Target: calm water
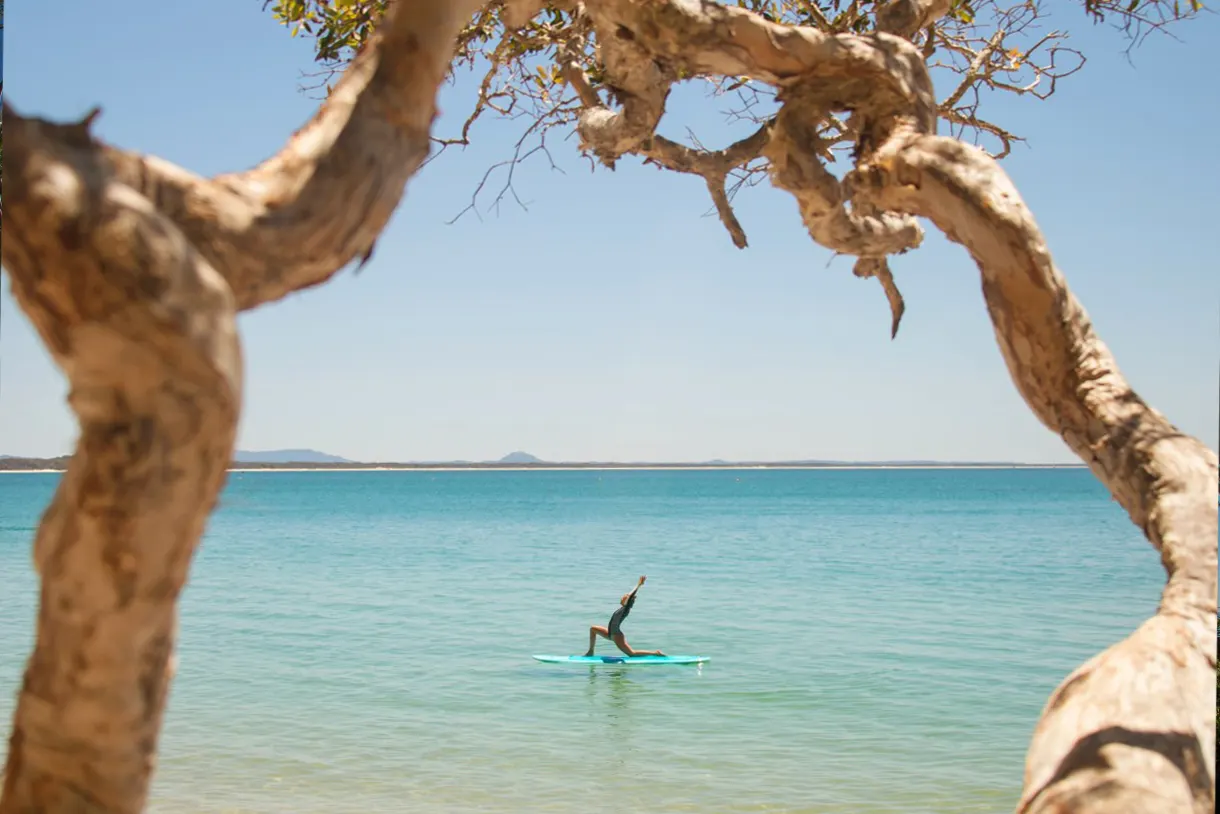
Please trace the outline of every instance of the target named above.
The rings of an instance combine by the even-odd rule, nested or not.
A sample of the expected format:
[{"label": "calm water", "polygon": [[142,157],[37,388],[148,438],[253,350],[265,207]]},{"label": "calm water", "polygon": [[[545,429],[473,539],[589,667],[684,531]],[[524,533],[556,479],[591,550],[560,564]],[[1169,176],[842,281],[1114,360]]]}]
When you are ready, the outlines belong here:
[{"label": "calm water", "polygon": [[[152,812],[576,812],[1008,812],[1018,797],[1026,740],[1049,691],[1079,662],[1116,640],[1154,610],[1163,578],[1157,557],[1096,481],[1085,471],[744,471],[698,472],[234,473],[197,559],[183,603],[179,672],[172,694],[151,808]],[[57,475],[0,475],[0,719],[7,725],[31,635],[36,586],[28,553],[34,527]],[[541,665],[530,654],[582,652],[589,624],[602,624],[640,573],[650,577],[624,629],[635,646],[712,656],[702,668]]]}]

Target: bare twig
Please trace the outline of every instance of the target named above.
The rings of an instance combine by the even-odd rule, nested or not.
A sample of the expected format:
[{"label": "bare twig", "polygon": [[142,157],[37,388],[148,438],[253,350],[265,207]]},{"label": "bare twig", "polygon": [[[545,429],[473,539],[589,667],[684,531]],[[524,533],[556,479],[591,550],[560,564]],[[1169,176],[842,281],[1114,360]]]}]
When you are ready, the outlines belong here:
[{"label": "bare twig", "polygon": [[[715,209],[737,248],[742,249],[747,247],[746,235],[732,209],[726,184],[729,173],[760,158],[770,136],[769,124],[765,124],[752,134],[721,150],[715,151],[687,147],[660,136],[655,136],[649,146],[636,152],[645,157],[645,163],[653,163],[674,171],[698,175],[704,178],[712,198]],[[735,189],[740,188],[742,182],[737,182]]]},{"label": "bare twig", "polygon": [[[498,211],[500,204],[509,196],[523,210],[528,210],[528,206],[519,196],[514,185],[515,173],[518,166],[533,156],[541,154],[547,158],[551,170],[563,172],[552,156],[545,140],[549,132],[560,125],[562,121],[546,117],[532,119],[531,123],[515,143],[512,155],[507,159],[494,163],[484,173],[471,196],[470,202],[446,223],[451,225],[459,220],[466,214],[472,212],[478,217],[478,200],[490,179],[498,170],[506,169],[505,182],[495,195],[490,207]],[[537,136],[539,142],[530,147],[525,146],[532,136]]]},{"label": "bare twig", "polygon": [[822,11],[815,0],[799,0],[798,4],[800,8],[814,23],[817,28],[824,32],[833,32],[833,26],[831,22]]}]

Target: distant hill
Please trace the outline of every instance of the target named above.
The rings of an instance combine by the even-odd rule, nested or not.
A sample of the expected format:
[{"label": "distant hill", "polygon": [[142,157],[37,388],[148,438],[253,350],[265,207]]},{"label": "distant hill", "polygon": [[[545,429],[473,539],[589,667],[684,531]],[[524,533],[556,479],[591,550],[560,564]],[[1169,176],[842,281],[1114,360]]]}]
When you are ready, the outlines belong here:
[{"label": "distant hill", "polygon": [[60,456],[53,458],[29,458],[20,456],[0,455],[0,471],[27,471],[50,470],[60,471],[65,470],[69,460],[69,456]]},{"label": "distant hill", "polygon": [[[1080,463],[1035,464],[1000,462],[967,462],[911,460],[876,461],[795,460],[789,461],[728,461],[716,459],[700,464],[681,462],[549,462],[522,451],[513,452],[497,461],[472,462],[468,461],[359,462],[309,449],[289,449],[262,451],[237,451],[229,468],[268,470],[302,468],[323,470],[352,468],[361,469],[427,469],[446,468],[477,469],[552,467],[578,469],[601,468],[625,469],[641,467],[658,469],[721,468],[798,468],[817,469],[847,467],[874,468],[930,468],[945,467],[968,468],[1039,468],[1044,467],[1070,469],[1083,468]],[[0,454],[0,471],[64,470],[69,462],[69,456],[50,458],[31,458]]]},{"label": "distant hill", "polygon": [[542,460],[525,452],[517,451],[509,454],[500,459],[499,463],[504,464],[533,464],[544,463]]},{"label": "distant hill", "polygon": [[256,451],[237,450],[234,454],[234,463],[272,463],[276,464],[299,463],[330,463],[335,464],[352,463],[350,460],[309,449],[288,449],[284,450]]}]

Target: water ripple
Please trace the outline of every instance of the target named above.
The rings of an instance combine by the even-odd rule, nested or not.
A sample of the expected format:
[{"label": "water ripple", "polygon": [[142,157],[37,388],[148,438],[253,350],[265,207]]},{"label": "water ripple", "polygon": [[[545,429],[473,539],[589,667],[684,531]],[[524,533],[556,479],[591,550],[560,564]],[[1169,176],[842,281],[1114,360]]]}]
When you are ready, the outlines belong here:
[{"label": "water ripple", "polygon": [[[183,599],[179,669],[170,704],[150,810],[153,814],[443,812],[805,812],[809,814],[986,813],[1011,811],[1019,792],[1025,746],[1048,692],[1079,662],[1121,637],[1155,607],[1162,577],[1157,557],[1085,472],[748,472],[670,473],[258,473],[232,480],[205,539]],[[35,587],[28,549],[55,476],[0,477],[0,711],[7,719],[32,637]],[[554,666],[535,663],[530,653],[582,651],[589,624],[602,624],[639,572],[651,577],[625,629],[633,644],[712,656],[702,667],[663,668]]]}]

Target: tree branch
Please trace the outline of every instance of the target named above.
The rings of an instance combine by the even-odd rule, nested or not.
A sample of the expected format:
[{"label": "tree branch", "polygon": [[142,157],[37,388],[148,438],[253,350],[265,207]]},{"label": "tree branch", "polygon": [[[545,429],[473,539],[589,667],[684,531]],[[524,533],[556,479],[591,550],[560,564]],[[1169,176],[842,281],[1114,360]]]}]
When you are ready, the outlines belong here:
[{"label": "tree branch", "polygon": [[[637,113],[631,138],[613,142],[597,133],[603,122],[626,115],[594,110],[581,117],[580,134],[605,162],[629,151],[655,158],[673,143],[649,137],[664,111],[664,101],[674,76],[714,74],[756,80],[780,86],[782,106],[765,145],[773,184],[796,196],[805,223],[816,242],[833,250],[861,256],[879,257],[917,247],[923,234],[912,219],[881,214],[875,217],[848,212],[838,181],[821,165],[822,142],[818,132],[833,111],[855,107],[865,123],[865,136],[878,142],[899,115],[908,118],[925,131],[934,127],[935,109],[930,83],[920,53],[908,42],[889,36],[868,37],[834,36],[812,29],[772,23],[752,12],[718,5],[606,0],[589,9],[599,40],[630,43],[606,72],[627,95],[624,111],[636,104],[648,114]],[[675,169],[687,163],[667,156]],[[724,220],[723,201],[716,202]]]},{"label": "tree branch", "polygon": [[824,32],[833,32],[833,26],[831,22],[825,15],[815,0],[802,0],[799,4],[802,11],[806,13],[818,29]]},{"label": "tree branch", "polygon": [[[612,80],[607,86],[622,106],[617,112],[602,104],[588,108],[581,114],[577,128],[582,148],[591,152],[611,170],[619,157],[635,150],[651,138],[663,114],[671,85],[678,77],[667,70],[636,42],[631,31],[616,23],[601,2],[586,6],[586,10],[598,34],[598,56]],[[581,93],[582,101],[588,97],[588,93]]]},{"label": "tree branch", "polygon": [[728,232],[735,246],[740,249],[745,249],[748,245],[747,237],[731,206],[726,188],[727,176],[720,176],[710,175],[705,177],[708,190],[720,219]]},{"label": "tree branch", "polygon": [[905,38],[910,38],[949,12],[953,0],[890,0],[877,8],[876,15],[877,31]]},{"label": "tree branch", "polygon": [[958,86],[939,106],[944,110],[952,110],[970,88],[974,86],[989,61],[1003,42],[1005,33],[1004,29],[999,28],[993,34],[984,47],[975,53],[966,69]]},{"label": "tree branch", "polygon": [[[965,244],[979,264],[991,319],[1014,381],[1037,416],[1089,464],[1162,554],[1169,575],[1158,614],[1123,642],[1083,667],[1060,688],[1040,722],[1028,758],[1022,812],[1103,811],[1211,811],[1214,801],[1215,614],[1217,581],[1217,458],[1202,444],[1181,434],[1133,393],[1054,266],[1037,227],[997,164],[980,151],[933,135],[931,88],[921,54],[911,43],[892,37],[830,37],[812,29],[784,27],[745,11],[704,4],[604,0],[595,23],[600,38],[609,30],[682,75],[717,74],[767,82],[781,88],[779,111],[766,146],[774,184],[795,194],[810,234],[822,245],[861,257],[856,273],[881,278],[897,322],[903,306],[881,259],[918,241],[910,216],[929,217],[952,239]],[[818,162],[818,124],[830,111],[853,110],[849,130],[855,134],[858,168],[843,186]]]},{"label": "tree branch", "polygon": [[[921,53],[909,43],[887,35],[867,36],[831,35],[806,27],[796,27],[770,22],[751,11],[709,3],[661,2],[642,0],[601,0],[593,19],[600,38],[612,35],[636,43],[646,58],[692,76],[718,75],[752,79],[784,89],[800,84],[838,85],[826,93],[835,100],[852,99],[869,107],[871,115],[912,115],[926,130],[934,126],[936,111],[931,85]],[[846,104],[830,104],[831,109],[846,109]]]},{"label": "tree branch", "polygon": [[855,276],[865,279],[870,278],[876,278],[882,286],[891,309],[891,339],[895,338],[905,311],[905,302],[895,282],[891,271],[885,258],[865,257],[859,259],[852,270]]},{"label": "tree branch", "polygon": [[673,171],[699,175],[704,178],[717,212],[737,248],[744,249],[748,244],[745,232],[732,209],[726,189],[727,176],[731,171],[756,159],[761,155],[770,137],[770,126],[765,124],[752,134],[722,150],[713,151],[690,148],[660,136],[654,136],[648,145],[637,150],[645,159],[646,163],[654,163]]},{"label": "tree branch", "polygon": [[816,127],[825,117],[825,110],[814,100],[807,100],[802,104],[789,99],[777,116],[765,153],[770,162],[770,175],[773,186],[790,192],[797,199],[802,219],[815,242],[836,252],[862,257],[878,258],[916,248],[922,241],[923,231],[912,218],[884,213],[856,213],[847,207],[847,196],[840,183],[825,167],[818,156]]},{"label": "tree branch", "polygon": [[[324,282],[357,257],[367,260],[379,235],[400,200],[406,184],[428,154],[431,125],[436,115],[436,95],[452,57],[456,34],[481,3],[471,0],[436,2],[398,0],[311,121],[298,131],[278,154],[249,171],[205,179],[154,157],[144,157],[92,142],[76,144],[68,162],[80,173],[95,172],[106,164],[115,179],[141,193],[182,230],[195,248],[225,277],[234,292],[239,310],[246,310]],[[10,138],[21,117],[6,111],[6,131]]]},{"label": "tree branch", "polygon": [[1003,158],[1009,154],[1013,143],[1024,140],[1003,127],[982,118],[978,112],[983,105],[982,88],[1044,99],[1056,92],[1058,81],[1077,72],[1084,64],[1084,55],[1063,45],[1068,36],[1063,30],[1043,30],[1047,14],[1040,0],[987,0],[978,10],[989,18],[984,22],[965,22],[947,16],[931,30],[924,46],[927,61],[939,50],[947,58],[931,61],[930,68],[947,70],[959,76],[955,87],[940,105],[941,116],[951,125],[950,132],[956,136],[973,129],[977,144],[984,133],[993,136],[1000,144],[999,149],[990,151],[995,158]]},{"label": "tree branch", "polygon": [[878,206],[931,219],[951,239],[965,246],[979,265],[984,294],[999,345],[1017,388],[1038,418],[1084,460],[1160,552],[1168,577],[1156,615],[1125,639],[1073,672],[1050,699],[1030,746],[1020,812],[1211,812],[1215,801],[1215,621],[1217,589],[1217,459],[1202,443],[1180,432],[1133,391],[1052,260],[1038,227],[1000,166],[977,149],[951,139],[925,135],[895,138],[852,178],[852,186]]}]

